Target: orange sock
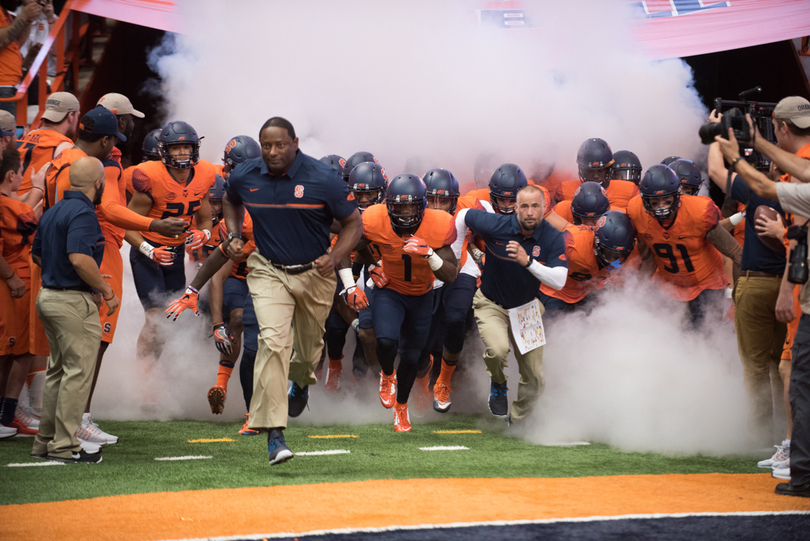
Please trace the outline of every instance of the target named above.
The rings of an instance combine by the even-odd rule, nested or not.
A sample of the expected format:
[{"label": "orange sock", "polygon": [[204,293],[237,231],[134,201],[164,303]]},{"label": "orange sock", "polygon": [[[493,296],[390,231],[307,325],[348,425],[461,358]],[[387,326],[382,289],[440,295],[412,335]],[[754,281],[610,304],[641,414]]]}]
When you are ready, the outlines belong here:
[{"label": "orange sock", "polygon": [[446,361],[442,360],[441,371],[439,377],[437,378],[437,382],[441,382],[449,385],[454,371],[457,365],[447,365]]},{"label": "orange sock", "polygon": [[227,388],[228,383],[234,368],[233,364],[232,366],[223,365],[221,361],[219,367],[217,378],[217,385]]}]

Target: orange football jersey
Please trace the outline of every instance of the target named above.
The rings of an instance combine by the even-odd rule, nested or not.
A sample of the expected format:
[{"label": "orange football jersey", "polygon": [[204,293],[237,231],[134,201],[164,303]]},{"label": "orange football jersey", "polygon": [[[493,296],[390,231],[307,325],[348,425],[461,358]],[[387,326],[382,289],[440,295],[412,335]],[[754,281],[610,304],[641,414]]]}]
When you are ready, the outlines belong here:
[{"label": "orange football jersey", "polygon": [[46,176],[45,189],[45,200],[43,204],[43,209],[46,210],[54,206],[57,202],[63,198],[63,192],[70,189],[69,172],[69,168],[71,163],[79,158],[88,156],[85,152],[76,147],[72,147],[63,151],[58,158],[52,161],[52,164]]},{"label": "orange football jersey", "polygon": [[[426,259],[422,257],[405,252],[403,248],[407,238],[402,238],[394,232],[385,204],[376,204],[367,208],[362,216],[365,237],[382,256],[383,267],[385,274],[389,279],[388,287],[404,295],[413,296],[422,295],[432,290],[435,277]],[[455,218],[445,211],[426,209],[421,223],[414,236],[423,240],[434,250],[451,245],[456,238]]]},{"label": "orange football jersey", "polygon": [[[249,213],[245,212],[241,235],[246,241],[243,247],[243,257],[233,265],[230,276],[232,276],[242,280],[246,279],[248,273],[247,260],[248,256],[254,252],[256,248],[255,241],[253,234],[253,223]],[[218,226],[220,241],[219,247],[224,253],[223,244],[228,235],[227,227],[223,219]]]},{"label": "orange football jersey", "polygon": [[[174,179],[161,161],[150,161],[139,164],[132,175],[133,187],[135,191],[148,195],[152,201],[152,206],[147,214],[148,218],[159,220],[170,217],[182,217],[190,227],[193,218],[214,182],[216,174],[213,164],[201,159],[193,168],[193,172],[187,184],[181,184]],[[142,231],[143,237],[154,242],[167,246],[180,246],[185,243],[188,233],[184,233],[176,239],[166,237],[154,232]]]},{"label": "orange football jersey", "polygon": [[57,147],[63,143],[74,144],[71,139],[54,130],[46,129],[38,129],[30,132],[17,142],[17,148],[20,153],[23,167],[23,179],[18,194],[23,195],[32,188],[31,178],[32,170],[40,171],[41,167],[55,158],[54,153]]},{"label": "orange football jersey", "polygon": [[[612,210],[617,210],[624,211],[632,198],[639,194],[638,187],[635,183],[628,181],[613,179],[605,190]],[[572,200],[576,192],[582,183],[580,180],[568,180],[559,184],[556,193],[556,198],[557,202],[568,201]]]},{"label": "orange football jersey", "polygon": [[[571,208],[572,200],[566,200],[558,203],[553,207],[553,211],[561,217],[570,223],[573,223],[573,214]],[[626,212],[626,207],[614,207],[612,204],[608,210],[614,210],[622,212]]]},{"label": "orange football jersey", "polygon": [[12,268],[17,276],[26,281],[30,278],[30,271],[28,262],[31,246],[38,222],[33,210],[30,206],[6,195],[0,194],[0,252],[5,260]]},{"label": "orange football jersey", "polygon": [[657,277],[675,286],[674,297],[682,301],[689,301],[698,296],[703,290],[724,288],[728,283],[724,269],[721,253],[706,239],[707,233],[716,227],[720,220],[720,211],[711,199],[704,197],[682,196],[675,220],[668,228],[663,227],[659,222],[645,211],[641,196],[636,196],[630,202],[627,212],[636,230],[639,241],[644,242],[653,253],[657,267]]},{"label": "orange football jersey", "polygon": [[596,257],[594,247],[594,232],[592,228],[585,226],[570,226],[564,230],[565,248],[565,254],[568,261],[568,275],[564,288],[558,291],[542,283],[540,289],[544,294],[561,300],[569,304],[575,303],[586,297],[592,290],[604,288],[608,273],[607,269],[600,269]]}]

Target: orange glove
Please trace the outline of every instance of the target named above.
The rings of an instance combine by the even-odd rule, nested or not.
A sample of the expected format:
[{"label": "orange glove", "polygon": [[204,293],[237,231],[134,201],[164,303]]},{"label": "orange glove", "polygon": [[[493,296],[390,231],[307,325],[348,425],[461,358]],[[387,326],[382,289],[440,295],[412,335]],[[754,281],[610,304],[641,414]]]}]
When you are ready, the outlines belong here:
[{"label": "orange glove", "polygon": [[144,241],[139,248],[139,251],[155,262],[162,266],[171,266],[176,256],[176,254],[173,248],[162,246],[151,246],[148,242]]},{"label": "orange glove", "polygon": [[363,291],[354,286],[353,286],[340,293],[350,308],[357,311],[366,309],[369,305],[367,297]]},{"label": "orange glove", "polygon": [[405,243],[403,249],[405,252],[427,258],[433,255],[433,251],[425,241],[417,237],[412,237],[407,241]]},{"label": "orange glove", "polygon": [[215,344],[219,352],[225,355],[231,355],[233,351],[233,346],[232,342],[236,339],[230,333],[226,325],[223,322],[213,325],[213,336],[215,340]]},{"label": "orange glove", "polygon": [[210,231],[206,229],[202,230],[189,230],[188,235],[186,239],[186,246],[193,250],[202,247],[210,239],[211,235]]},{"label": "orange glove", "polygon": [[382,261],[378,261],[376,265],[369,265],[368,269],[370,277],[373,282],[374,286],[378,288],[384,288],[388,284],[389,280],[383,271]]},{"label": "orange glove", "polygon": [[174,322],[185,309],[192,309],[196,316],[199,316],[198,304],[198,291],[192,287],[188,286],[183,296],[171,302],[165,313],[168,313],[167,318],[174,316],[173,320]]}]

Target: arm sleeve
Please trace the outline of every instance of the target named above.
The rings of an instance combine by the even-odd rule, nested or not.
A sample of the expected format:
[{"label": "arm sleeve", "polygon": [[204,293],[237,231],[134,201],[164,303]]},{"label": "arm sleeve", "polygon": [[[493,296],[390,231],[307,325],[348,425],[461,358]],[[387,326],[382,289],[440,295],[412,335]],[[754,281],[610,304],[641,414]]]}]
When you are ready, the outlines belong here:
[{"label": "arm sleeve", "polygon": [[455,241],[452,243],[451,248],[456,258],[460,260],[464,241],[469,230],[465,220],[467,212],[471,209],[461,209],[457,214],[455,219],[456,237]]},{"label": "arm sleeve", "polygon": [[135,191],[148,195],[151,200],[154,201],[152,194],[152,182],[148,175],[138,168],[136,168],[132,174],[132,184]]},{"label": "arm sleeve", "polygon": [[712,202],[707,202],[706,210],[703,216],[703,227],[707,234],[715,228],[719,223],[721,219],[720,209]]},{"label": "arm sleeve", "polygon": [[561,290],[564,286],[566,282],[568,273],[567,265],[565,266],[548,267],[535,260],[534,260],[528,269],[531,274],[540,281],[556,290]]},{"label": "arm sleeve", "polygon": [[120,168],[105,167],[106,177],[106,186],[102,196],[102,200],[99,206],[104,217],[108,222],[115,226],[126,230],[143,231],[148,231],[151,223],[152,219],[138,214],[122,205],[119,198],[120,192],[119,190],[122,179]]},{"label": "arm sleeve", "polygon": [[71,219],[68,226],[66,248],[67,254],[74,253],[81,253],[92,257],[96,240],[98,237],[98,225],[97,218],[94,213],[86,212],[82,212]]}]

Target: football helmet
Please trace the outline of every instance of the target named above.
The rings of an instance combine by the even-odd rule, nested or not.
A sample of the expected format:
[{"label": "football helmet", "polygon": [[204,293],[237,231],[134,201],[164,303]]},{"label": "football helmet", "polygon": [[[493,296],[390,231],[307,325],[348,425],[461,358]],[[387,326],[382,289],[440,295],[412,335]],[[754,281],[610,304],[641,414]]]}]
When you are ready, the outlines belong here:
[{"label": "football helmet", "polygon": [[[199,152],[201,139],[191,125],[182,121],[173,121],[168,123],[162,128],[158,137],[158,148],[160,153],[161,161],[168,167],[172,167],[178,169],[189,169],[195,166],[199,160]],[[181,160],[179,156],[170,156],[169,148],[175,145],[190,145],[192,148],[190,154],[187,158]]]},{"label": "football helmet", "polygon": [[612,179],[632,181],[636,184],[640,183],[642,171],[642,166],[640,161],[636,154],[627,150],[620,150],[613,154],[614,162],[612,172]]},{"label": "football helmet", "polygon": [[[382,203],[385,199],[387,179],[383,168],[378,164],[374,162],[363,162],[354,167],[349,176],[348,184],[350,189],[354,194],[361,212],[370,205]],[[361,195],[368,194],[372,197],[362,199],[369,199],[365,203],[361,204]]]},{"label": "football helmet", "polygon": [[513,214],[515,211],[515,207],[504,207],[498,204],[498,199],[503,199],[516,201],[517,196],[517,192],[528,184],[525,174],[520,167],[514,164],[507,163],[500,166],[492,175],[489,182],[490,202],[494,210],[500,214]]},{"label": "football helmet", "polygon": [[673,162],[682,158],[679,156],[674,155],[666,158],[661,162],[662,165],[666,165],[668,166]]},{"label": "football helmet", "polygon": [[702,183],[702,176],[699,168],[695,163],[687,159],[681,158],[670,163],[669,166],[675,173],[681,182],[681,190],[683,195],[697,195]]},{"label": "football helmet", "polygon": [[590,181],[585,181],[577,189],[573,197],[571,204],[571,209],[575,225],[581,225],[583,219],[589,218],[594,219],[599,217],[609,210],[610,207],[607,195],[604,189],[600,184]]},{"label": "football helmet", "polygon": [[425,184],[427,196],[437,198],[451,200],[451,208],[447,211],[451,214],[455,214],[458,198],[460,195],[459,183],[454,174],[446,169],[438,168],[429,171],[424,175],[423,180]]},{"label": "football helmet", "polygon": [[[659,221],[663,221],[674,218],[679,206],[680,198],[680,180],[673,170],[667,166],[660,163],[649,168],[642,179],[639,185],[639,189],[645,210]],[[654,207],[651,199],[673,195],[674,199],[671,205],[667,207]]]},{"label": "football helmet", "polygon": [[344,175],[344,169],[346,165],[346,160],[342,157],[338,155],[327,155],[318,160],[328,165],[333,169],[337,171],[343,178]]},{"label": "football helmet", "polygon": [[261,147],[254,139],[249,136],[243,135],[239,135],[232,138],[227,144],[224,151],[223,159],[223,163],[227,166],[229,171],[235,169],[237,165],[249,159],[261,157]]},{"label": "football helmet", "polygon": [[371,152],[360,151],[351,155],[345,162],[343,175],[344,181],[348,183],[350,174],[354,167],[355,167],[361,163],[368,162],[372,162],[379,163]]},{"label": "football helmet", "polygon": [[608,144],[603,139],[597,138],[591,138],[582,143],[577,154],[577,163],[580,180],[597,182],[606,188],[609,184],[614,159],[613,154]]},{"label": "football helmet", "polygon": [[210,201],[222,201],[224,195],[226,190],[226,182],[221,176],[217,174],[215,178],[215,182],[209,190],[208,196]]},{"label": "football helmet", "polygon": [[635,246],[636,234],[630,218],[622,211],[607,211],[598,221],[594,236],[594,250],[599,265],[603,268],[611,266],[616,261],[625,261]]},{"label": "football helmet", "polygon": [[144,139],[142,145],[142,162],[149,161],[156,161],[161,159],[160,153],[158,147],[158,136],[161,131],[160,127],[149,132]]},{"label": "football helmet", "polygon": [[387,188],[385,198],[388,212],[392,227],[398,235],[411,234],[415,233],[421,223],[426,207],[426,186],[418,176],[411,174],[401,174],[392,179]]}]

